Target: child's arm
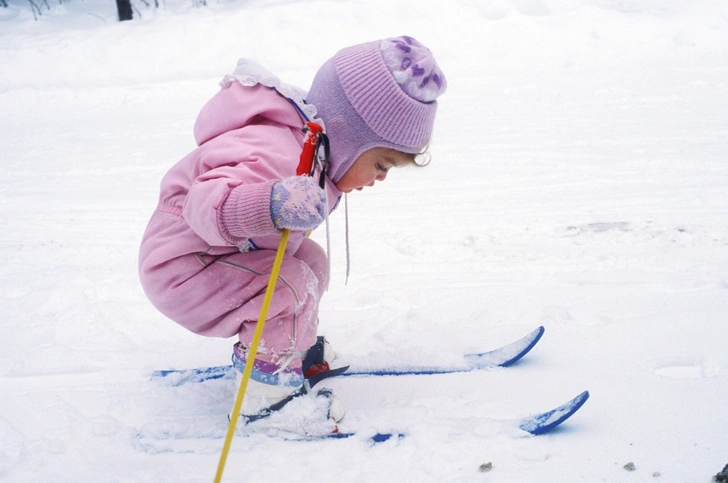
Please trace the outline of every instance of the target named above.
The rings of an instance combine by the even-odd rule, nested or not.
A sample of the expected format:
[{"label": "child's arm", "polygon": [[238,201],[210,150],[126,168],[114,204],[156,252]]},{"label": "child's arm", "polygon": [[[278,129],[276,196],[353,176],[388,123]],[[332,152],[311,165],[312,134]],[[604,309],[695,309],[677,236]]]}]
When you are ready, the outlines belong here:
[{"label": "child's arm", "polygon": [[[288,127],[264,126],[243,128],[207,142],[198,151],[199,160],[196,165],[212,168],[196,178],[188,192],[183,207],[183,216],[194,231],[213,246],[239,245],[251,237],[277,234],[283,228],[306,231],[316,227],[324,219],[326,201],[324,192],[313,183],[314,191],[304,182],[285,179],[294,176],[300,155],[301,144]],[[275,203],[275,221],[272,203]]]}]

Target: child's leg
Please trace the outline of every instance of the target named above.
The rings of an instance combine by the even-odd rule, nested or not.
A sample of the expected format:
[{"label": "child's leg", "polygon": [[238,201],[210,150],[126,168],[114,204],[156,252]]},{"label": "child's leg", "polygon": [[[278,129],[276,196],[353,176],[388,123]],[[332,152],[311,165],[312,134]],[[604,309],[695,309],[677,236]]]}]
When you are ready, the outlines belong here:
[{"label": "child's leg", "polygon": [[[191,331],[203,335],[217,337],[238,336],[240,342],[234,349],[233,361],[240,375],[247,360],[247,350],[252,340],[269,280],[275,254],[271,249],[215,257],[203,254],[185,256],[156,267],[158,278],[174,281],[155,304],[163,313]],[[302,392],[303,378],[301,363],[306,350],[316,343],[319,302],[328,281],[328,271],[326,255],[322,248],[310,239],[305,239],[299,249],[291,256],[284,257],[246,394],[241,412],[248,421],[277,409]],[[331,418],[338,420],[343,416],[343,409],[329,390],[324,404],[325,408],[324,420]]]},{"label": "child's leg", "polygon": [[[166,292],[164,307],[159,307],[166,315],[193,332],[211,337],[231,337],[237,335],[244,348],[250,345],[261,309],[275,255],[273,250],[260,250],[218,257],[190,255],[171,262],[161,270],[170,271],[179,270],[183,279]],[[304,351],[315,343],[319,302],[328,280],[326,256],[322,248],[310,239],[305,239],[294,255],[284,257],[259,348],[260,359],[275,362],[289,358],[292,354]]]},{"label": "child's leg", "polygon": [[[284,259],[266,320],[257,359],[287,364],[291,367],[300,367],[301,354],[316,343],[319,304],[328,280],[328,271],[325,252],[313,241],[306,239],[294,255]],[[242,254],[229,257],[219,263],[230,269],[252,268],[265,274],[255,277],[244,289],[244,296],[248,301],[224,317],[220,324],[232,323],[238,329],[238,337],[243,347],[248,347],[253,337],[268,283],[270,270],[275,254],[271,253],[254,260],[245,260]]]}]

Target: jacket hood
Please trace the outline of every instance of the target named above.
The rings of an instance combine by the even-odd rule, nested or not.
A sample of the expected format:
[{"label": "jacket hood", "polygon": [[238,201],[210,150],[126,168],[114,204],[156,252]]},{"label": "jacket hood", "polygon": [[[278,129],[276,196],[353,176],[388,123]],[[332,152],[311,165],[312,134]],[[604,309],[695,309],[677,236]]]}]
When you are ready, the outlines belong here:
[{"label": "jacket hood", "polygon": [[299,130],[304,124],[300,115],[290,102],[273,89],[262,85],[258,85],[251,87],[245,87],[238,84],[231,83],[223,87],[222,91],[205,105],[198,116],[194,128],[195,141],[200,145],[218,136],[230,131],[236,130],[252,123],[259,124],[266,121],[277,124],[287,125]]},{"label": "jacket hood", "polygon": [[198,146],[226,132],[240,128],[253,122],[267,121],[290,126],[296,129],[301,129],[307,120],[314,120],[323,126],[323,121],[317,118],[315,106],[305,103],[306,92],[296,87],[283,83],[274,75],[258,64],[248,59],[240,59],[234,72],[223,79],[220,84],[222,89],[220,93],[212,98],[202,109],[195,123],[194,134]]}]

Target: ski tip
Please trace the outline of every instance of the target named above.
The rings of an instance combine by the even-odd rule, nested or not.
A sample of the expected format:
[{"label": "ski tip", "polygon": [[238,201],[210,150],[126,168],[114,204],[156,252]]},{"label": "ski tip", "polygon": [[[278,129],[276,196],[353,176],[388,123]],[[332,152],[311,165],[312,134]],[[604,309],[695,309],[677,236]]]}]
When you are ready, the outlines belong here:
[{"label": "ski tip", "polygon": [[545,327],[543,326],[539,326],[538,328],[533,331],[534,336],[534,340],[533,344],[537,343],[545,333]]},{"label": "ski tip", "polygon": [[501,367],[507,367],[514,364],[522,358],[532,350],[542,337],[545,331],[544,325],[539,327],[512,345],[515,345],[527,341],[528,343],[522,347],[519,353],[510,358],[497,365]]},{"label": "ski tip", "polygon": [[574,404],[573,410],[574,412],[580,408],[588,399],[590,396],[589,390],[585,390],[577,396],[570,402]]},{"label": "ski tip", "polygon": [[563,405],[550,411],[527,418],[523,420],[519,423],[519,428],[533,435],[540,435],[550,431],[560,425],[578,411],[590,397],[589,391],[584,391]]}]

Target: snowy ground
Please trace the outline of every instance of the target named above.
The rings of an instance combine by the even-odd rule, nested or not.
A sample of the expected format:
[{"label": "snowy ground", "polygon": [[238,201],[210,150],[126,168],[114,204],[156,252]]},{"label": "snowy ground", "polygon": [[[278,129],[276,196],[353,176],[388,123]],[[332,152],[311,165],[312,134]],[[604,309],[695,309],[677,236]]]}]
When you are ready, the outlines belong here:
[{"label": "snowy ground", "polygon": [[[378,429],[407,429],[410,437],[373,447],[360,439],[296,444],[263,438],[235,438],[223,481],[650,482],[708,482],[728,461],[728,7],[721,0],[603,0],[303,1],[241,0],[194,8],[189,0],[169,0],[156,12],[135,1],[142,19],[117,24],[113,2],[73,0],[50,6],[36,22],[26,2],[11,0],[0,12],[0,138],[3,175],[0,181],[0,308],[3,330],[0,347],[0,480],[11,482],[156,482],[213,481],[222,443],[219,437],[235,388],[226,383],[169,388],[148,381],[151,370],[226,364],[232,341],[195,337],[158,314],[145,298],[136,277],[137,248],[165,170],[193,147],[191,128],[198,111],[240,56],[252,57],[291,82],[307,88],[317,67],[341,46],[404,33],[418,37],[436,53],[450,84],[442,99],[430,167],[397,171],[382,185],[350,197],[353,275],[344,287],[343,213],[332,218],[333,282],[322,307],[322,329],[340,351],[359,356],[381,351],[402,359],[486,350],[515,339],[541,324],[547,327],[544,339],[528,358],[509,369],[426,378],[346,379],[330,382],[349,410],[348,421]],[[562,429],[539,438],[503,430],[499,422],[556,406],[587,388],[593,397]],[[166,433],[212,438],[155,439]]]}]

